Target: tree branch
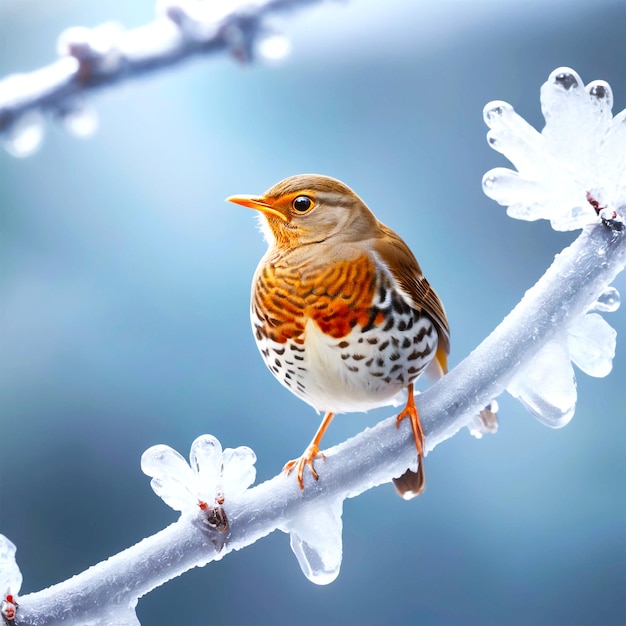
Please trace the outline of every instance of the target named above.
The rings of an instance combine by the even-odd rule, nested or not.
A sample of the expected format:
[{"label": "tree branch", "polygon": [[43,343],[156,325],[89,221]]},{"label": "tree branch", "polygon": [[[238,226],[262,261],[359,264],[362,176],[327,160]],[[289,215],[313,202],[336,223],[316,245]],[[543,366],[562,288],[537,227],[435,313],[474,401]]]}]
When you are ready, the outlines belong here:
[{"label": "tree branch", "polygon": [[[402,473],[416,459],[413,439],[408,424],[395,429],[395,418],[390,418],[326,452],[327,462],[317,464],[319,482],[308,478],[304,493],[300,491],[295,480],[282,474],[225,502],[224,507],[229,523],[228,531],[222,533],[202,523],[202,516],[183,515],[179,521],[121,553],[64,582],[21,598],[16,624],[48,625],[63,620],[76,623],[99,623],[111,618],[115,623],[136,623],[133,611],[137,598],[187,570],[221,558],[230,551],[246,547],[275,530],[290,530],[291,522],[305,511],[312,517],[319,513],[325,504],[353,497]],[[460,431],[484,405],[504,391],[517,373],[525,368],[544,345],[564,330],[572,320],[589,310],[626,264],[626,231],[613,230],[602,223],[586,228],[574,243],[557,256],[551,267],[496,329],[462,362],[416,400],[426,435],[427,451]],[[105,607],[100,614],[94,607]]]},{"label": "tree branch", "polygon": [[174,65],[193,56],[224,52],[229,53],[242,63],[251,60],[254,55],[254,45],[258,37],[268,32],[263,20],[269,15],[282,13],[316,3],[322,0],[233,0],[227,3],[193,3],[171,0],[160,4],[162,13],[153,22],[125,32],[119,27],[108,24],[92,29],[71,27],[60,36],[58,45],[61,58],[47,66],[29,73],[11,75],[0,82],[0,135],[8,132],[27,114],[35,112],[57,113],[61,116],[74,111],[77,101],[91,91],[145,75]]}]

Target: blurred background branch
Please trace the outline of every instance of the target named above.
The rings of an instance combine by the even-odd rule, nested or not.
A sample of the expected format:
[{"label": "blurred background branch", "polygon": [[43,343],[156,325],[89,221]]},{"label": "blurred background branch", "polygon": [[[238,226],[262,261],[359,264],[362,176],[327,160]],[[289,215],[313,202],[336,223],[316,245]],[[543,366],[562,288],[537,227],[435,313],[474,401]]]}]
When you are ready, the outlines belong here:
[{"label": "blurred background branch", "polygon": [[165,0],[157,4],[158,17],[146,25],[126,31],[119,23],[109,22],[94,28],[76,27],[67,29],[59,36],[57,47],[60,59],[42,68],[28,73],[10,75],[0,81],[0,136],[5,134],[5,146],[16,156],[27,156],[38,148],[43,133],[41,116],[45,113],[58,117],[70,131],[80,135],[90,134],[95,129],[94,112],[83,101],[88,93],[170,67],[194,56],[221,53],[231,54],[240,63],[250,62],[257,54],[271,58],[283,57],[288,50],[288,41],[264,21],[267,16],[285,13],[323,0],[230,0],[222,2]]}]

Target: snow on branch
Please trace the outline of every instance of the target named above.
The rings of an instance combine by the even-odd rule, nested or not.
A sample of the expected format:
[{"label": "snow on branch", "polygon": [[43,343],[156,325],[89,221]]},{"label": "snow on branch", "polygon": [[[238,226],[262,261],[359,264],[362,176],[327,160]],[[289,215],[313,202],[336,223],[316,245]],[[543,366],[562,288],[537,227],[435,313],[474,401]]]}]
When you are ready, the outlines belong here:
[{"label": "snow on branch", "polygon": [[[619,294],[610,284],[626,265],[626,230],[623,226],[626,204],[626,110],[612,118],[610,87],[596,82],[586,87],[572,69],[562,68],[552,73],[542,89],[542,107],[548,124],[541,134],[534,130],[504,102],[490,103],[485,109],[489,143],[516,164],[517,172],[500,168],[485,174],[484,187],[489,196],[508,206],[509,215],[526,219],[547,218],[558,229],[584,228],[574,243],[557,255],[553,264],[506,318],[464,361],[416,399],[429,451],[467,425],[476,429],[475,414],[506,389],[517,398],[539,419],[553,428],[565,425],[574,413],[576,394],[572,361],[585,373],[602,377],[610,372],[617,334],[599,314],[614,311],[619,307]],[[158,496],[182,514],[175,524],[67,581],[19,598],[21,579],[12,543],[0,536],[0,592],[5,593],[2,609],[6,623],[38,625],[61,622],[79,624],[138,624],[134,609],[139,597],[189,569],[206,564],[249,545],[277,529],[290,534],[292,548],[305,575],[314,582],[326,585],[338,575],[342,554],[342,501],[392,479],[416,461],[411,427],[404,423],[397,430],[395,416],[325,452],[326,462],[318,464],[319,482],[307,475],[303,493],[292,476],[281,475],[247,490],[254,478],[254,453],[247,447],[223,450],[215,438],[205,435],[193,442],[189,466],[179,454],[167,446],[156,446],[145,452],[141,464]]]},{"label": "snow on branch", "polygon": [[289,51],[288,40],[277,32],[268,22],[268,17],[323,1],[317,0],[162,0],[157,3],[157,18],[146,25],[126,31],[117,23],[106,23],[94,28],[77,27],[69,28],[60,35],[57,46],[59,59],[47,66],[29,73],[11,75],[0,81],[0,135],[7,150],[16,157],[27,157],[38,149],[43,139],[45,113],[57,117],[68,131],[77,136],[90,136],[97,128],[97,114],[85,98],[90,92],[172,66],[194,55],[217,53],[232,54],[239,62],[249,62],[256,54],[270,58],[282,57]]}]

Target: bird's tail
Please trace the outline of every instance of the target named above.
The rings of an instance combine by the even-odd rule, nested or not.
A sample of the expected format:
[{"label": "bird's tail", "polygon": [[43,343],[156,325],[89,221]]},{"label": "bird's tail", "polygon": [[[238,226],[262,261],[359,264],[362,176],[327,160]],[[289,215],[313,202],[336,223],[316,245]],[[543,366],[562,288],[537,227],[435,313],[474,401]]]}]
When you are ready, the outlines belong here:
[{"label": "bird's tail", "polygon": [[421,494],[425,488],[425,478],[422,465],[422,461],[421,458],[418,462],[417,472],[409,469],[401,476],[398,478],[393,478],[393,482],[398,495],[405,500],[409,500]]}]

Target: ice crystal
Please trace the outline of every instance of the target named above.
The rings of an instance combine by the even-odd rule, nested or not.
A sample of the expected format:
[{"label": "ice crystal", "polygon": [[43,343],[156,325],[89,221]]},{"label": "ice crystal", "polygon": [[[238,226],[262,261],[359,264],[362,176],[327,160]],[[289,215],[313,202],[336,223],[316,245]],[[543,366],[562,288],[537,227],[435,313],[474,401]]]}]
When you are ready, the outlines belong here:
[{"label": "ice crystal", "polygon": [[33,111],[24,115],[20,118],[8,129],[3,140],[4,148],[13,156],[21,158],[30,156],[36,152],[40,147],[43,141],[44,135],[44,124],[42,114],[38,111]]},{"label": "ice crystal", "polygon": [[[197,513],[198,509],[214,512],[229,498],[243,492],[254,482],[256,475],[255,467],[256,455],[250,448],[242,446],[234,449],[227,448],[223,451],[219,441],[211,435],[202,435],[192,443],[189,464],[177,451],[166,445],[156,445],[145,451],[141,460],[142,472],[152,477],[151,485],[156,494],[174,509],[186,513]],[[216,519],[218,526],[220,521]]]},{"label": "ice crystal", "polygon": [[577,397],[575,376],[571,361],[583,372],[593,377],[604,377],[610,373],[616,349],[616,332],[596,311],[608,312],[616,310],[619,305],[618,291],[609,286],[587,313],[573,318],[565,329],[543,347],[527,366],[519,371],[507,388],[509,393],[520,400],[525,407],[543,423],[556,429],[567,424],[573,416]]},{"label": "ice crystal", "polygon": [[498,101],[487,104],[484,110],[485,123],[492,129],[488,132],[489,144],[508,158],[518,170],[496,168],[486,173],[483,179],[483,187],[486,194],[507,208],[510,217],[527,220],[548,219],[555,230],[574,230],[603,219],[622,219],[626,211],[626,109],[613,118],[611,114],[613,98],[610,86],[603,81],[594,81],[585,87],[577,73],[568,68],[559,68],[551,73],[541,89],[541,105],[546,124],[542,132],[538,132],[517,114],[511,105]]},{"label": "ice crystal", "polygon": [[92,105],[81,98],[78,98],[73,101],[69,101],[58,111],[58,115],[64,128],[71,134],[77,137],[83,138],[87,138],[93,135],[96,131],[98,127],[98,115],[95,109]]},{"label": "ice crystal", "polygon": [[610,373],[616,348],[616,332],[598,313],[589,313],[575,319],[568,327],[567,344],[571,360],[586,374],[596,377],[605,377]]},{"label": "ice crystal", "polygon": [[257,37],[256,51],[265,61],[280,61],[290,54],[291,50],[291,43],[288,37],[280,32],[273,30],[268,30]]},{"label": "ice crystal", "polygon": [[290,535],[291,547],[297,559],[302,571],[309,580],[320,585],[328,584],[334,581],[339,572],[342,558],[342,507],[343,499],[337,499],[333,501],[317,502],[306,507],[290,520],[286,530]]},{"label": "ice crystal", "polygon": [[527,366],[519,371],[507,389],[511,395],[519,399],[529,412],[544,424],[553,428],[558,428],[567,424],[573,416],[577,399],[577,394],[575,377],[564,337],[560,337],[545,344]]},{"label": "ice crystal", "polygon": [[[542,132],[537,132],[505,102],[492,102],[485,107],[484,118],[489,127],[488,140],[492,147],[506,156],[518,170],[497,168],[485,173],[483,187],[486,194],[507,208],[510,217],[527,220],[548,219],[555,230],[571,230],[601,222],[612,229],[621,230],[626,212],[626,110],[612,118],[611,111],[613,100],[610,86],[603,81],[594,81],[585,87],[577,73],[568,68],[559,68],[551,73],[541,89],[541,105],[546,124]],[[527,367],[519,371],[508,386],[508,391],[544,423],[553,427],[564,426],[573,416],[577,397],[575,376],[571,361],[590,376],[603,377],[610,373],[616,346],[616,331],[598,314],[615,311],[619,306],[619,292],[610,286],[599,297],[596,303],[582,315],[574,316],[553,340],[542,347]]]}]

